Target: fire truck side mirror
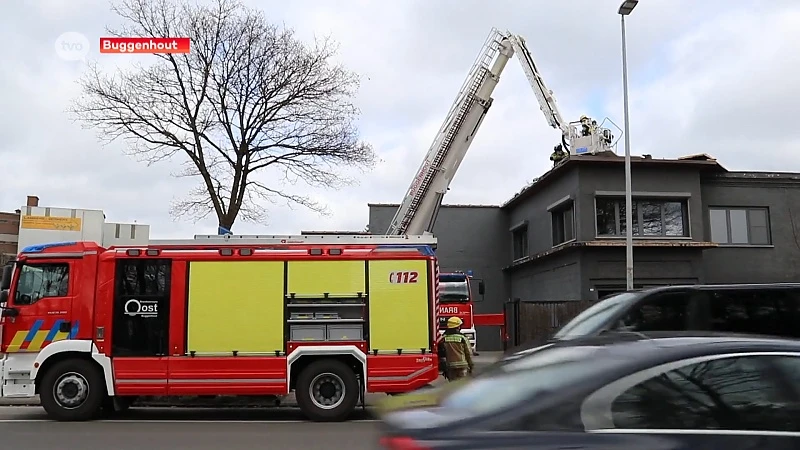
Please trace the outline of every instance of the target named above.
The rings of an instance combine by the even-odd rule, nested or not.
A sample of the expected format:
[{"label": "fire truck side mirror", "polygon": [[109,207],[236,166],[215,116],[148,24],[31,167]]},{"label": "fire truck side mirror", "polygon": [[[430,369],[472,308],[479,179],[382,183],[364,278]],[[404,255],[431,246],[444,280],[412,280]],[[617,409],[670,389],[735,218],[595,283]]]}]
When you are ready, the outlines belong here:
[{"label": "fire truck side mirror", "polygon": [[5,304],[8,300],[9,295],[9,291],[7,290],[4,290],[0,291],[0,305]]},{"label": "fire truck side mirror", "polygon": [[12,278],[13,268],[14,268],[13,264],[8,264],[3,267],[2,278],[0,281],[0,290],[8,290],[10,287]]},{"label": "fire truck side mirror", "polygon": [[483,281],[480,281],[478,284],[478,291],[480,295],[484,295],[485,293],[485,285]]}]

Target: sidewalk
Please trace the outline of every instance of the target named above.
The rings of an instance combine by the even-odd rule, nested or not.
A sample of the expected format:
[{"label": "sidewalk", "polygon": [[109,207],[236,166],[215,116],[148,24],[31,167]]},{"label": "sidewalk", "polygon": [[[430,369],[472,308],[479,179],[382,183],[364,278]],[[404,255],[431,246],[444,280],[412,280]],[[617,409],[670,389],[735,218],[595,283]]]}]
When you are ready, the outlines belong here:
[{"label": "sidewalk", "polygon": [[[193,398],[189,400],[171,401],[164,397],[149,397],[138,401],[136,405],[141,407],[156,406],[218,407],[231,407],[236,406],[241,407],[274,406],[274,400],[254,399],[243,404],[240,399],[234,397],[207,399]],[[482,369],[490,365],[499,359],[503,353],[498,351],[488,352],[479,352],[479,356],[472,356],[475,364],[475,374],[480,373]],[[39,406],[39,396],[31,398],[14,399],[10,398],[0,398],[0,407],[9,406]],[[381,399],[386,398],[386,394],[380,393],[367,394],[366,403],[369,407]],[[293,393],[281,400],[281,407],[296,407],[297,403]],[[445,382],[443,377],[439,377],[432,385],[439,385]]]}]

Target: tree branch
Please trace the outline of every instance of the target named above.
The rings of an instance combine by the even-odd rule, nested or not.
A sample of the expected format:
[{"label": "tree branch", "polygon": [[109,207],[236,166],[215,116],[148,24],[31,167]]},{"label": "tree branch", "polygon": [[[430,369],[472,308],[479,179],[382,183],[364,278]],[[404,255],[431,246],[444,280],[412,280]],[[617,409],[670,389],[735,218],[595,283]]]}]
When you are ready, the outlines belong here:
[{"label": "tree branch", "polygon": [[172,203],[170,213],[175,217],[190,217],[197,221],[214,213],[221,225],[230,229],[238,217],[246,221],[265,221],[268,207],[280,199],[290,206],[298,205],[323,214],[328,210],[305,195],[284,190],[301,180],[312,187],[337,188],[357,181],[344,176],[343,168],[370,169],[376,159],[372,147],[361,140],[355,123],[359,113],[352,100],[358,90],[358,76],[332,61],[338,48],[328,36],[307,45],[296,38],[292,29],[269,23],[261,12],[246,7],[237,0],[217,0],[211,5],[198,5],[186,0],[123,0],[113,3],[112,10],[126,22],[117,29],[108,29],[111,36],[190,37],[191,54],[155,54],[152,64],[110,74],[103,73],[93,64],[80,80],[82,94],[69,109],[75,119],[97,131],[102,143],[124,140],[128,153],[149,164],[180,157],[183,170],[175,176],[196,178],[199,184],[183,199]]}]

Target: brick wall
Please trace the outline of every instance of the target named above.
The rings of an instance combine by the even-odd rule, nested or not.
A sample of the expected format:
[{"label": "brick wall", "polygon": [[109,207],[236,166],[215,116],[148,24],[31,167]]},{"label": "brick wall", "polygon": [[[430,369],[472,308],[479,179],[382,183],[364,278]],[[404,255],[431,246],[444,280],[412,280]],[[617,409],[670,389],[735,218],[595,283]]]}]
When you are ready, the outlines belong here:
[{"label": "brick wall", "polygon": [[15,255],[17,251],[17,240],[19,232],[19,222],[20,218],[19,213],[0,212],[0,260],[6,258],[1,258],[2,255]]}]

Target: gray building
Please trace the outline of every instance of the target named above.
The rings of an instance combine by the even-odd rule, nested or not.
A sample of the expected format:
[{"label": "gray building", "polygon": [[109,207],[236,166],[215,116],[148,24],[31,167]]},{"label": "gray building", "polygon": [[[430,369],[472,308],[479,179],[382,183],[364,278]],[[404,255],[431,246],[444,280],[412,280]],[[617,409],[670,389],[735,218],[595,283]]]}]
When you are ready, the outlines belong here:
[{"label": "gray building", "polygon": [[[485,300],[476,304],[476,312],[500,312],[506,300],[590,300],[625,289],[625,241],[624,158],[612,154],[574,157],[553,168],[501,206],[445,205],[440,212],[433,232],[440,241],[437,252],[442,270],[470,270],[487,284]],[[654,159],[648,156],[632,158],[634,257],[634,285],[640,287],[687,283],[797,282],[800,259],[800,173],[730,172],[706,154],[677,159]],[[370,204],[369,228],[374,234],[386,230],[398,204]],[[498,330],[479,330],[481,350],[500,349]]]}]

